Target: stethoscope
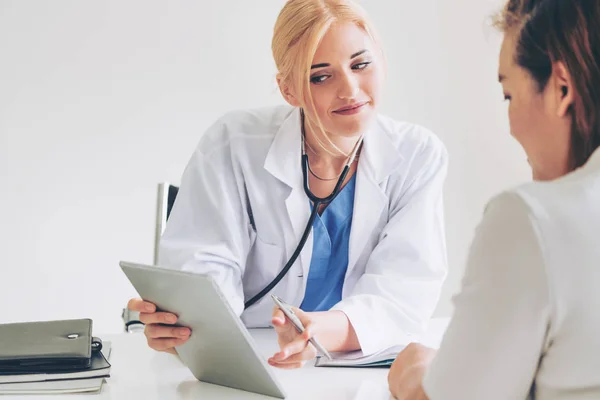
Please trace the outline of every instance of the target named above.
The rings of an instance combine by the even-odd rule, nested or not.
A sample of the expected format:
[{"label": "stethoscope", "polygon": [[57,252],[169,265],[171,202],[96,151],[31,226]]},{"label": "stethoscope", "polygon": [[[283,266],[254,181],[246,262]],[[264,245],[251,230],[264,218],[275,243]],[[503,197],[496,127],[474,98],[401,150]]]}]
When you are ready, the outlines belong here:
[{"label": "stethoscope", "polygon": [[303,177],[303,185],[306,195],[313,204],[312,210],[308,221],[300,241],[291,257],[277,276],[262,290],[245,303],[245,309],[249,308],[272,290],[286,275],[299,256],[308,238],[315,219],[321,206],[330,204],[341,191],[344,182],[354,162],[363,140],[363,136],[358,140],[340,175],[332,193],[329,196],[321,198],[313,194],[309,186],[309,178],[308,174],[309,166],[308,156],[305,147],[305,140],[304,113],[302,109],[300,110],[301,116],[302,156],[301,160]]}]

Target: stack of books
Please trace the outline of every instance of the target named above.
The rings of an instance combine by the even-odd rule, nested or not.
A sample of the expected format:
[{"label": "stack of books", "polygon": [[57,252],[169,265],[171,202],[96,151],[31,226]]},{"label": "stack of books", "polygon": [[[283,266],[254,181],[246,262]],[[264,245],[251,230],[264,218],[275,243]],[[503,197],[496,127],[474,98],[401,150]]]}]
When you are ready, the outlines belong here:
[{"label": "stack of books", "polygon": [[91,334],[92,321],[87,318],[77,320],[45,321],[10,324],[0,324],[0,394],[25,394],[93,392],[100,391],[106,378],[110,377],[111,366],[109,362],[111,347],[109,342],[103,342]]}]

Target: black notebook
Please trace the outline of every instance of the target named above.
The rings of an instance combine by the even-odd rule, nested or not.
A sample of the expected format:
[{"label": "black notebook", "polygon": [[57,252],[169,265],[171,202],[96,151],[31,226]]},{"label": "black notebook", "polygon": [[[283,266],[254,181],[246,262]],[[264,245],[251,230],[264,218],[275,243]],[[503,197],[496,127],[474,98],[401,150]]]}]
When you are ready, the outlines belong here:
[{"label": "black notebook", "polygon": [[27,373],[58,372],[69,372],[88,369],[91,365],[92,351],[101,349],[101,342],[92,338],[92,321],[88,319],[47,321],[5,324],[0,324],[0,375],[11,375]]},{"label": "black notebook", "polygon": [[[110,371],[111,365],[107,359],[110,351],[110,343],[105,350],[104,346],[102,351],[95,351],[92,355],[90,367],[85,369],[75,369],[71,371],[57,371],[35,372],[7,374],[0,374],[0,384],[7,384],[31,382],[51,381],[98,378],[106,378],[110,376]],[[0,391],[9,388],[9,386],[0,387]]]}]

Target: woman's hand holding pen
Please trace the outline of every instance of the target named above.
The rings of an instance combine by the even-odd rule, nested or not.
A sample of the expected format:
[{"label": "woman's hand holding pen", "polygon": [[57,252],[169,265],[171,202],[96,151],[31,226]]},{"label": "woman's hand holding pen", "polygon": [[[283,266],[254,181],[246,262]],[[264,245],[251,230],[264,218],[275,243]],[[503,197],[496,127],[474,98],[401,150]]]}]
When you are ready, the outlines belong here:
[{"label": "woman's hand holding pen", "polygon": [[272,323],[277,333],[280,351],[274,354],[268,361],[270,365],[284,369],[292,369],[302,367],[307,361],[315,358],[318,352],[309,341],[314,334],[315,322],[311,315],[312,313],[307,313],[297,308],[292,309],[305,327],[304,333],[300,334],[291,322],[277,306],[273,310]]},{"label": "woman's hand holding pen", "polygon": [[302,367],[306,361],[314,359],[317,354],[317,350],[309,341],[318,339],[316,346],[321,347],[323,352],[347,352],[361,349],[356,332],[345,313],[339,310],[315,312],[305,312],[295,307],[291,307],[294,313],[304,327],[304,333],[300,334],[290,320],[286,317],[281,309],[276,306],[273,312],[272,323],[277,333],[280,351],[268,360],[270,365],[281,368],[289,369]]}]

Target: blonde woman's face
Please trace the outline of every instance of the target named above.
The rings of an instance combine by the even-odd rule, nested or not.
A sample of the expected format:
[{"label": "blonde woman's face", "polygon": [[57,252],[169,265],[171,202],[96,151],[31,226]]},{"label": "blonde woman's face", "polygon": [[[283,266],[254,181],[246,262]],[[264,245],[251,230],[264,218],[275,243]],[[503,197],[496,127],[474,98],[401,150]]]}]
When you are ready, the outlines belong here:
[{"label": "blonde woman's face", "polygon": [[[354,23],[342,23],[332,25],[321,42],[314,56],[310,73],[310,94],[316,108],[316,113],[327,133],[331,135],[354,136],[365,132],[375,117],[381,89],[383,85],[384,72],[379,50],[365,31]],[[305,102],[307,105],[305,111],[308,118],[317,127],[315,115],[310,106],[310,102]]]}]

